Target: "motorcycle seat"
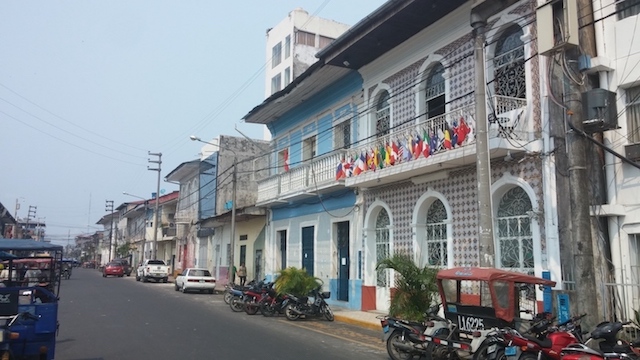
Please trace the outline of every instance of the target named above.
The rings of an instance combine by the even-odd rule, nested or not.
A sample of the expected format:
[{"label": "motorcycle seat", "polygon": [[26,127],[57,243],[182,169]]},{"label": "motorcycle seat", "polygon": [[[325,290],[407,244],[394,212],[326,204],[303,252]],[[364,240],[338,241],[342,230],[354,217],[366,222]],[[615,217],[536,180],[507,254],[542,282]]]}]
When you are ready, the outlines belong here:
[{"label": "motorcycle seat", "polygon": [[549,338],[545,337],[544,340],[539,340],[538,338],[530,336],[525,336],[526,339],[535,343],[544,348],[551,348],[552,344],[552,342]]}]

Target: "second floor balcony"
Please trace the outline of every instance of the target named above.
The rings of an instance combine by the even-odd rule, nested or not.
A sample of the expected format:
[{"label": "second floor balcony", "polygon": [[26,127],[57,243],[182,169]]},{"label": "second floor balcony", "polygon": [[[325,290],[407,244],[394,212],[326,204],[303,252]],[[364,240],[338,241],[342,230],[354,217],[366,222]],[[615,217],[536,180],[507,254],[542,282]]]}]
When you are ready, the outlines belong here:
[{"label": "second floor balcony", "polygon": [[[258,182],[258,205],[282,203],[336,190],[345,186],[362,188],[378,186],[411,179],[424,182],[436,177],[429,175],[476,164],[476,114],[475,104],[470,104],[452,110],[446,113],[417,123],[413,122],[401,125],[380,136],[346,150],[338,150],[326,155],[304,162],[288,171],[274,175]],[[530,120],[531,109],[525,99],[495,96],[487,101],[489,149],[492,160],[523,152],[540,150],[541,142],[534,138],[533,125]]]}]

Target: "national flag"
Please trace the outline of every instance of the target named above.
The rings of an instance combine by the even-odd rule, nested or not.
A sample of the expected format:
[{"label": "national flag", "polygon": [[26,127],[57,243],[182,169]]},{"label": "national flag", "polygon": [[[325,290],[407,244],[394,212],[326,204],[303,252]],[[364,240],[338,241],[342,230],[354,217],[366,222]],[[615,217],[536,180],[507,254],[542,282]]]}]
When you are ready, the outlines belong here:
[{"label": "national flag", "polygon": [[440,150],[440,143],[438,137],[435,133],[434,130],[431,130],[430,133],[430,140],[431,154],[433,154],[438,151]]},{"label": "national flag", "polygon": [[378,168],[380,165],[380,156],[379,149],[376,147],[374,147],[373,152],[373,158],[374,170]]},{"label": "national flag", "polygon": [[343,163],[342,164],[343,171],[345,175],[345,177],[351,177],[353,172],[353,165],[351,161],[352,158],[350,156],[349,158],[345,158]]},{"label": "national flag", "polygon": [[450,129],[444,129],[443,134],[444,134],[442,142],[444,148],[446,149],[450,149],[452,148],[451,137],[449,130]]},{"label": "national flag", "polygon": [[427,158],[431,155],[430,140],[429,136],[426,130],[427,129],[423,129],[423,139],[422,155],[426,158]]},{"label": "national flag", "polygon": [[345,177],[345,173],[343,167],[343,162],[339,162],[338,167],[337,165],[336,176],[336,180],[339,180]]},{"label": "national flag", "polygon": [[463,117],[461,117],[459,122],[460,122],[458,126],[458,145],[460,145],[466,140],[468,135],[470,134],[471,130],[467,124],[466,123]]},{"label": "national flag", "polygon": [[381,144],[378,149],[378,166],[380,169],[384,168],[386,156],[386,153],[384,144]]},{"label": "national flag", "polygon": [[423,140],[418,133],[417,135],[416,133],[414,144],[414,149],[413,151],[414,159],[417,159],[421,155],[423,146]]},{"label": "national flag", "polygon": [[355,162],[353,170],[353,175],[356,176],[360,174],[366,170],[366,159],[365,154],[361,152],[360,155]]},{"label": "national flag", "polygon": [[288,148],[287,148],[283,150],[283,155],[284,171],[287,172],[289,171],[289,159]]},{"label": "national flag", "polygon": [[445,137],[444,133],[442,129],[438,129],[437,135],[438,139],[437,148],[439,150],[443,150],[444,148],[444,137]]},{"label": "national flag", "polygon": [[399,162],[401,157],[399,153],[399,148],[397,144],[397,141],[391,141],[391,149],[392,165]]},{"label": "national flag", "polygon": [[453,148],[459,145],[458,142],[458,129],[459,127],[456,121],[453,122],[453,127],[450,127],[449,129],[451,137],[451,144],[452,148]]},{"label": "national flag", "polygon": [[384,146],[385,154],[384,158],[385,166],[389,166],[394,164],[394,162],[392,154],[391,147],[389,143],[388,143]]},{"label": "national flag", "polygon": [[409,143],[408,139],[404,139],[401,143],[401,147],[402,159],[403,162],[407,162],[411,160],[413,156],[413,155],[409,149],[408,143]]},{"label": "national flag", "polygon": [[375,160],[375,151],[372,149],[366,152],[368,153],[366,154],[367,158],[367,169],[375,171],[376,167]]}]

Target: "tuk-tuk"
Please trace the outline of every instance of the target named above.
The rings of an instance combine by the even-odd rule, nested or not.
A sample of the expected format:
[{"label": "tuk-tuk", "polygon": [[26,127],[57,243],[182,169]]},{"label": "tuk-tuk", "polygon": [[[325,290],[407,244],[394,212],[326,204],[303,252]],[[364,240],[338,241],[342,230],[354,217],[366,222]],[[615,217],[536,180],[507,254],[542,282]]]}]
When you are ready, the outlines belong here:
[{"label": "tuk-tuk", "polygon": [[555,286],[555,282],[526,274],[494,268],[468,267],[459,267],[439,271],[436,277],[443,307],[445,318],[451,322],[452,331],[445,337],[427,337],[428,341],[434,343],[440,354],[455,352],[460,359],[485,358],[480,353],[487,352],[485,341],[491,329],[507,327],[520,330],[538,311],[541,307],[536,298],[536,286]]},{"label": "tuk-tuk", "polygon": [[0,239],[0,257],[2,270],[0,270],[0,359],[19,359],[23,358],[36,359],[53,359],[55,354],[56,337],[58,326],[58,296],[60,288],[61,267],[63,247],[45,242],[23,239]]}]

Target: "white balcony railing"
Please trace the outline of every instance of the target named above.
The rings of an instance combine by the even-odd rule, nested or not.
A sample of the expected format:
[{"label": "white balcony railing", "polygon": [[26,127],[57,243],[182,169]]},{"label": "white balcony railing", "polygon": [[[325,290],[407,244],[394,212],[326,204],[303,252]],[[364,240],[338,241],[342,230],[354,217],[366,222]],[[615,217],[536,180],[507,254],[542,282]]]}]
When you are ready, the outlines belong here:
[{"label": "white balcony railing", "polygon": [[[258,181],[258,204],[287,199],[303,193],[313,193],[321,189],[334,186],[360,186],[371,180],[369,175],[361,177],[357,174],[409,163],[408,168],[412,175],[432,171],[430,167],[447,161],[449,169],[459,163],[469,163],[473,159],[455,162],[456,157],[474,157],[475,149],[457,154],[449,151],[468,146],[475,146],[476,135],[475,104],[470,104],[417,123],[408,123],[392,129],[390,133],[359,144],[349,149],[337,151],[302,163],[286,172]],[[508,138],[514,140],[526,140],[527,132],[527,100],[502,96],[495,96],[487,100],[487,109],[490,138]],[[348,163],[349,171],[345,173],[346,183],[336,179],[336,173],[339,164]],[[392,176],[399,177],[401,169],[389,170]],[[382,173],[376,173],[376,182],[380,176],[387,176]],[[439,156],[449,152],[449,156]],[[360,167],[359,171],[354,171],[355,167]],[[413,161],[425,158],[419,162]]]},{"label": "white balcony railing", "polygon": [[345,157],[345,151],[342,150],[313,159],[304,162],[286,172],[278,174],[262,180],[258,181],[258,194],[257,203],[282,198],[303,192],[314,192],[318,189],[324,188],[332,184],[340,184],[336,179],[336,170],[337,164]]}]

